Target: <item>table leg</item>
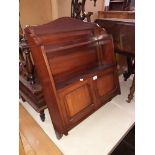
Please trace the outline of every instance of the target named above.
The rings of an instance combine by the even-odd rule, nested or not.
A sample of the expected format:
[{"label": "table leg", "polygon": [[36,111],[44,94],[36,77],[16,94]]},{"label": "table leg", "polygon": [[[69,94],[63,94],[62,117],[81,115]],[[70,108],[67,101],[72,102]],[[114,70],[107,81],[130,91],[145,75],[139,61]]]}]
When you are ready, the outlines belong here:
[{"label": "table leg", "polygon": [[135,76],[134,76],[131,87],[130,88],[130,93],[129,93],[127,102],[130,103],[133,98],[135,90]]},{"label": "table leg", "polygon": [[125,81],[129,78],[131,74],[135,74],[134,73],[135,64],[133,62],[134,58],[131,56],[127,56],[127,64],[128,70],[123,73],[124,79]]},{"label": "table leg", "polygon": [[40,112],[40,117],[43,123],[45,120],[45,115],[44,110]]}]

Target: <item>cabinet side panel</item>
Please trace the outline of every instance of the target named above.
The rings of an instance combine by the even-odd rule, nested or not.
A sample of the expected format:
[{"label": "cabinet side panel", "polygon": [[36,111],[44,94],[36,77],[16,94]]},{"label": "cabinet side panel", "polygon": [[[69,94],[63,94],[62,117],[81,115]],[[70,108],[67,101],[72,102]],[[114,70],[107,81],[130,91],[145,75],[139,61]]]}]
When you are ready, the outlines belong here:
[{"label": "cabinet side panel", "polygon": [[43,87],[43,92],[46,103],[49,110],[49,111],[51,118],[55,131],[61,134],[67,133],[66,132],[66,130],[63,124],[63,121],[61,115],[61,111],[59,110],[57,96],[54,85],[52,78],[52,74],[51,74],[49,69],[48,64],[45,59],[43,53],[44,53],[40,46],[35,46],[35,40],[34,42],[36,36],[31,36],[31,34],[26,34],[26,39],[27,37],[31,50],[33,59],[35,64],[36,70],[38,74],[40,81]]}]

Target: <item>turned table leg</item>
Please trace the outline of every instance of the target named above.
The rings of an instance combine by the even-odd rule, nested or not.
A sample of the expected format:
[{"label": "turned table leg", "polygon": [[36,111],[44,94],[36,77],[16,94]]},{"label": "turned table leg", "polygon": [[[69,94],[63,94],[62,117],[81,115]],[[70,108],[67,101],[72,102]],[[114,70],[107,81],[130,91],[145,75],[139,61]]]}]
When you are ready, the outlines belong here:
[{"label": "turned table leg", "polygon": [[127,56],[127,64],[128,70],[123,73],[124,79],[124,81],[128,81],[126,80],[131,76],[129,75],[134,74],[134,67],[135,69],[134,65],[135,66],[133,62],[131,62],[135,59],[131,56]]},{"label": "turned table leg", "polygon": [[130,93],[129,93],[127,102],[130,103],[133,98],[135,90],[135,75],[132,82],[132,86],[130,88]]},{"label": "turned table leg", "polygon": [[40,117],[43,123],[45,120],[45,115],[44,110],[40,112]]}]

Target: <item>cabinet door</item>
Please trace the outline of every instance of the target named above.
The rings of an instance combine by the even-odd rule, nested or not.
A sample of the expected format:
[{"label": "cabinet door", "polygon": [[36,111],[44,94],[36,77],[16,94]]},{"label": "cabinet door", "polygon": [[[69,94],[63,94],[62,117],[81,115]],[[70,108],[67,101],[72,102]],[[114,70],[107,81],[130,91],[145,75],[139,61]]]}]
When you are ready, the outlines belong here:
[{"label": "cabinet door", "polygon": [[104,101],[110,100],[117,92],[117,95],[120,89],[119,88],[118,78],[117,74],[113,68],[110,68],[106,70],[101,72],[96,75],[96,78],[93,79],[93,84],[96,98],[97,102],[97,106],[99,106],[104,103],[106,102]]},{"label": "cabinet door", "polygon": [[74,126],[77,122],[83,119],[93,111],[94,107],[93,96],[92,98],[92,93],[89,82],[87,81],[80,81],[75,84],[70,85],[72,86],[67,87],[61,91],[59,92],[59,96],[62,112],[65,120],[64,120],[69,126],[70,127]]}]

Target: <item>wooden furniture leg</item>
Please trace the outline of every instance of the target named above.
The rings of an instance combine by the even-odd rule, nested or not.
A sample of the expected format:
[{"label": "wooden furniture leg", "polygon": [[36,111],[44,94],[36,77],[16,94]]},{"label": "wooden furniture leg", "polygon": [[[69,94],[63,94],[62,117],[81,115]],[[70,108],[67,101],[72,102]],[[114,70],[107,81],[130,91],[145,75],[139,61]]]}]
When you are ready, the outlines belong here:
[{"label": "wooden furniture leg", "polygon": [[59,141],[62,137],[64,135],[62,134],[61,134],[56,131],[55,132],[56,136]]},{"label": "wooden furniture leg", "polygon": [[45,115],[44,110],[40,112],[40,117],[43,123],[45,120]]},{"label": "wooden furniture leg", "polygon": [[130,88],[130,93],[129,93],[127,102],[130,103],[133,98],[135,90],[135,75],[132,82],[132,86]]},{"label": "wooden furniture leg", "polygon": [[124,79],[124,81],[128,81],[126,80],[131,76],[129,75],[134,74],[134,67],[135,69],[134,65],[135,66],[133,62],[132,64],[132,62],[134,58],[131,56],[127,56],[127,62],[128,70],[123,73]]}]

